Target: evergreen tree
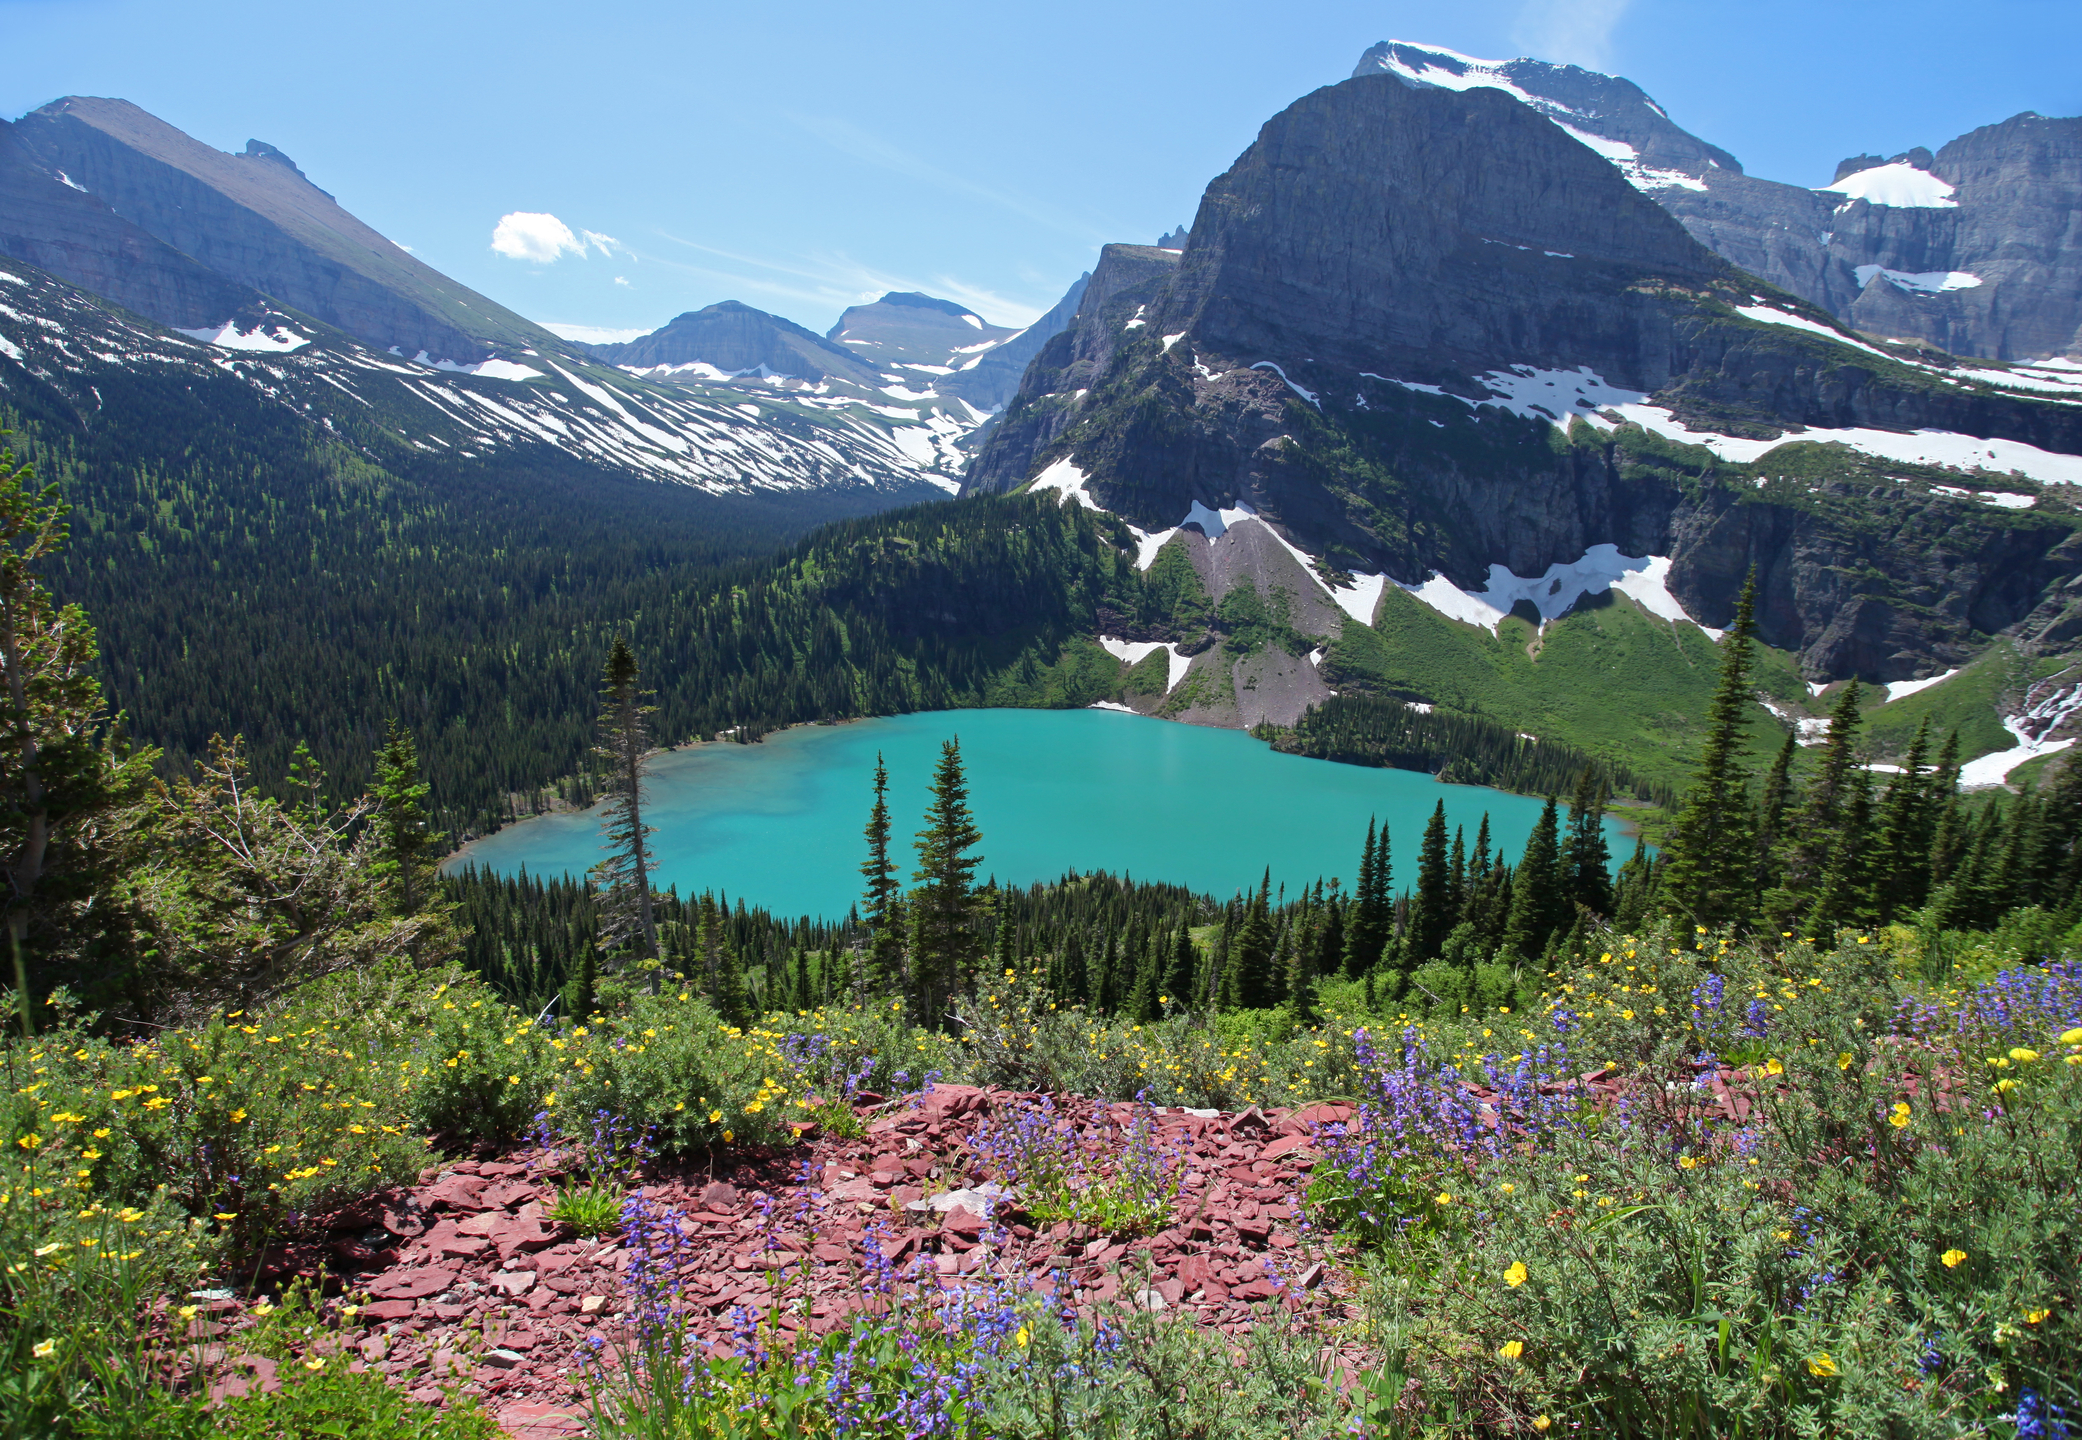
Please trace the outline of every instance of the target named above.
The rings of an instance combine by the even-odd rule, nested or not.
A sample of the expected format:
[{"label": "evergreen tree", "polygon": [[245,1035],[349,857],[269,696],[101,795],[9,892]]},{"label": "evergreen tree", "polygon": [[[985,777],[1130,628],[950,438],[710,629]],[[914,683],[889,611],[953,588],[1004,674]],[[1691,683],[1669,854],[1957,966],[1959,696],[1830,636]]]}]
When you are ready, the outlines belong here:
[{"label": "evergreen tree", "polygon": [[641,761],[650,748],[648,717],[656,708],[643,703],[637,661],[625,637],[617,635],[602,674],[602,704],[595,752],[605,763],[603,830],[609,854],[592,871],[603,891],[604,936],[609,944],[627,943],[647,966],[652,993],[658,990],[658,945],[649,875],[653,863],[648,840],[654,829],[643,824],[642,812],[646,797]]},{"label": "evergreen tree", "polygon": [[1370,820],[1352,908],[1346,929],[1347,943],[1343,967],[1346,978],[1356,978],[1380,963],[1388,941],[1393,937],[1392,874],[1387,826]]},{"label": "evergreen tree", "polygon": [[1198,968],[1198,956],[1187,926],[1180,923],[1171,941],[1171,951],[1163,983],[1163,998],[1175,1009],[1184,1010],[1192,1005],[1196,996],[1195,985]]},{"label": "evergreen tree", "polygon": [[1754,838],[1751,831],[1747,773],[1742,761],[1741,730],[1750,700],[1749,679],[1757,581],[1752,569],[1741,594],[1733,624],[1723,641],[1720,677],[1709,711],[1707,737],[1692,787],[1683,804],[1668,843],[1662,895],[1674,912],[1703,925],[1714,926],[1743,920],[1751,912]]},{"label": "evergreen tree", "polygon": [[1427,822],[1420,845],[1418,886],[1411,909],[1406,968],[1413,968],[1438,956],[1455,921],[1452,905],[1452,883],[1447,848],[1445,815],[1441,799]]},{"label": "evergreen tree", "polygon": [[1230,950],[1225,1001],[1229,1008],[1255,1009],[1268,1008],[1278,1002],[1273,968],[1277,937],[1272,916],[1268,867],[1258,893],[1245,906]]},{"label": "evergreen tree", "polygon": [[377,836],[377,857],[370,866],[372,876],[388,887],[394,899],[394,914],[416,915],[427,903],[435,866],[433,860],[447,836],[430,831],[426,803],[431,787],[421,779],[417,748],[411,735],[394,720],[388,723],[385,745],[377,752],[376,777],[372,788]]},{"label": "evergreen tree", "polygon": [[1879,925],[1891,924],[1897,916],[1922,905],[1928,880],[1931,828],[1927,821],[1929,775],[1925,767],[1929,726],[1927,719],[1917,729],[1901,771],[1890,780],[1879,807],[1872,870],[1874,917]]},{"label": "evergreen tree", "polygon": [[1755,870],[1754,891],[1761,896],[1776,883],[1783,829],[1787,810],[1794,797],[1792,769],[1797,752],[1797,732],[1788,730],[1766,780],[1758,809],[1754,838]]},{"label": "evergreen tree", "polygon": [[[8,889],[4,899],[22,1025],[32,1024],[26,947],[32,942],[32,917],[47,933],[38,936],[43,983],[69,979],[84,998],[97,999],[127,989],[148,943],[131,943],[128,923],[106,892],[118,869],[145,856],[123,856],[90,838],[96,821],[111,816],[118,805],[140,800],[157,751],[131,756],[119,737],[99,748],[95,738],[104,718],[96,630],[80,605],[57,606],[39,574],[69,544],[68,510],[55,484],[34,490],[34,470],[0,447],[0,699],[0,850]],[[81,935],[69,923],[98,910]],[[73,963],[61,968],[49,963],[66,951]]]},{"label": "evergreen tree", "polygon": [[956,989],[972,987],[981,948],[975,925],[977,915],[972,878],[983,857],[972,852],[983,839],[968,806],[968,792],[957,738],[944,742],[930,789],[933,798],[926,815],[926,828],[916,834],[919,862],[913,878],[920,883],[913,899],[913,974],[921,1023],[937,1027]]},{"label": "evergreen tree", "polygon": [[1560,855],[1567,903],[1603,920],[1611,917],[1615,906],[1610,874],[1610,855],[1603,832],[1603,798],[1599,781],[1591,767],[1586,767],[1579,777],[1571,803],[1567,832]]},{"label": "evergreen tree", "polygon": [[1856,730],[1859,723],[1859,683],[1854,679],[1846,684],[1834,704],[1823,759],[1789,825],[1778,868],[1778,883],[1763,898],[1765,910],[1779,930],[1791,929],[1796,924],[1811,928],[1821,916],[1832,926],[1856,912],[1857,899],[1842,888],[1851,881],[1847,868],[1838,874],[1839,886],[1818,910],[1817,900],[1842,847],[1854,775],[1862,779],[1864,772],[1856,766]]},{"label": "evergreen tree", "polygon": [[888,777],[882,754],[878,751],[873,783],[874,799],[865,833],[869,856],[860,868],[865,882],[863,919],[870,932],[865,972],[868,984],[879,993],[900,995],[911,1001],[905,963],[901,886],[890,852],[891,820],[886,799]]},{"label": "evergreen tree", "polygon": [[1530,961],[1544,955],[1551,937],[1563,924],[1566,901],[1560,862],[1557,804],[1550,796],[1530,836],[1524,856],[1513,877],[1510,906],[1501,944],[1502,953]]}]

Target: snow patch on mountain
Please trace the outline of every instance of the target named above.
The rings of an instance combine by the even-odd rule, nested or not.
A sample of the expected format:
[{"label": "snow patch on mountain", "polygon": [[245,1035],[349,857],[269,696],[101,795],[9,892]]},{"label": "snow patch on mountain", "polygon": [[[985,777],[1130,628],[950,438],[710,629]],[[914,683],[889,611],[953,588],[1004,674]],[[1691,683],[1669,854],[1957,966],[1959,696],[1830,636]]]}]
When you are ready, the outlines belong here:
[{"label": "snow patch on mountain", "polygon": [[1800,330],[1875,356],[1884,360],[1892,360],[1896,358],[1850,337],[1838,330],[1814,320],[1767,305],[1735,306],[1737,313],[1750,320]]},{"label": "snow patch on mountain", "polygon": [[1098,510],[1102,509],[1085,490],[1089,478],[1071,458],[1065,456],[1044,469],[1028,486],[1028,493],[1037,494],[1047,491],[1057,491],[1065,501],[1074,498],[1087,509]]},{"label": "snow patch on mountain", "polygon": [[1846,196],[1845,205],[1862,199],[1870,204],[1901,208],[1957,208],[1958,202],[1952,198],[1956,188],[1934,175],[1905,162],[1896,162],[1860,171],[1844,177],[1832,185],[1816,188],[1823,193],[1838,193]]},{"label": "snow patch on mountain", "polygon": [[1162,651],[1167,655],[1167,694],[1180,683],[1191,663],[1191,657],[1182,654],[1175,643],[1129,641],[1101,635],[1097,641],[1106,651],[1129,665],[1136,664],[1153,652]]},{"label": "snow patch on mountain", "polygon": [[223,349],[252,352],[290,353],[311,343],[310,339],[281,325],[274,326],[271,331],[265,327],[257,326],[250,331],[242,332],[235,321],[228,321],[219,326],[190,329],[173,326],[175,332]]},{"label": "snow patch on mountain", "polygon": [[1876,279],[1882,279],[1909,293],[1937,294],[1962,289],[1979,287],[1983,282],[1980,276],[1964,271],[1905,272],[1888,269],[1876,264],[1863,264],[1853,268],[1860,290],[1867,288]]},{"label": "snow patch on mountain", "polygon": [[1932,687],[1950,679],[1960,673],[1957,667],[1932,677],[1916,680],[1886,683],[1883,687],[1888,703]]},{"label": "snow patch on mountain", "polygon": [[1520,602],[1528,603],[1536,610],[1543,625],[1562,616],[1586,596],[1617,590],[1637,602],[1644,610],[1668,621],[1692,623],[1717,640],[1723,632],[1698,624],[1666,588],[1671,559],[1657,556],[1630,557],[1620,554],[1615,544],[1592,545],[1577,562],[1552,564],[1541,576],[1521,578],[1503,565],[1490,565],[1488,582],[1480,591],[1464,591],[1440,573],[1417,585],[1395,583],[1445,616],[1496,632],[1499,623]]}]

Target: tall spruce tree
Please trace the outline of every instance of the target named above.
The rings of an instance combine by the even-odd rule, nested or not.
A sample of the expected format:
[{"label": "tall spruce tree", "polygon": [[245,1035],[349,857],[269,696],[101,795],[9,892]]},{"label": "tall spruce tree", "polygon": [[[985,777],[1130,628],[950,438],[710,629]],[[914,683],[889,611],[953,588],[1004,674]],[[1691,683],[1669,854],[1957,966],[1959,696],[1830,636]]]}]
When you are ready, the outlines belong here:
[{"label": "tall spruce tree", "polygon": [[1191,1006],[1195,999],[1195,984],[1198,972],[1198,957],[1188,927],[1181,922],[1171,940],[1171,948],[1163,983],[1162,999],[1172,1008],[1182,1010]]},{"label": "tall spruce tree", "polygon": [[1792,770],[1797,752],[1797,732],[1788,730],[1765,782],[1758,808],[1753,841],[1755,859],[1753,892],[1762,895],[1776,883],[1787,810],[1795,798]]},{"label": "tall spruce tree", "polygon": [[609,944],[627,944],[648,971],[648,985],[654,994],[659,989],[659,951],[650,880],[653,861],[648,843],[654,828],[644,825],[643,810],[647,797],[641,763],[651,744],[648,719],[656,707],[644,703],[637,660],[625,637],[617,635],[602,673],[602,702],[595,753],[605,765],[603,827],[607,857],[591,871],[603,892],[603,937]]},{"label": "tall spruce tree", "polygon": [[973,851],[982,838],[969,807],[967,786],[957,737],[944,742],[931,786],[932,801],[926,813],[926,827],[916,834],[918,866],[914,873],[912,967],[921,1024],[938,1027],[956,990],[972,986],[981,950],[973,876],[983,857]]},{"label": "tall spruce tree", "polygon": [[1927,719],[1919,725],[1900,772],[1891,779],[1879,806],[1874,843],[1872,887],[1875,919],[1881,925],[1891,924],[1899,915],[1922,906],[1928,881],[1931,828],[1927,820],[1930,776],[1926,767],[1929,725]]},{"label": "tall spruce tree", "polygon": [[1550,795],[1530,835],[1524,855],[1513,876],[1509,911],[1500,948],[1507,955],[1533,961],[1543,955],[1558,930],[1566,928],[1566,900],[1558,840],[1559,827],[1556,801]]},{"label": "tall spruce tree", "polygon": [[1270,1007],[1278,1002],[1274,973],[1277,934],[1271,911],[1269,866],[1258,892],[1244,905],[1228,959],[1226,1004],[1231,1008],[1256,1009]]},{"label": "tall spruce tree", "polygon": [[370,864],[371,875],[389,889],[395,914],[416,915],[426,904],[430,894],[435,855],[446,837],[430,830],[426,802],[431,788],[421,777],[417,748],[410,733],[393,720],[387,726],[385,745],[376,754],[376,775],[371,791],[377,837],[377,858]]},{"label": "tall spruce tree", "polygon": [[1562,844],[1561,864],[1567,901],[1601,919],[1610,919],[1615,906],[1610,874],[1610,854],[1603,832],[1604,796],[1601,778],[1588,765],[1580,774],[1572,799],[1566,836]]},{"label": "tall spruce tree", "polygon": [[1856,733],[1859,722],[1860,683],[1854,679],[1844,685],[1833,708],[1822,761],[1806,789],[1802,802],[1787,824],[1787,838],[1779,853],[1778,882],[1763,898],[1764,910],[1781,930],[1812,925],[1819,914],[1833,924],[1856,908],[1854,900],[1843,892],[1849,874],[1845,871],[1828,904],[1818,911],[1815,904],[1840,849],[1855,777],[1862,779],[1864,772],[1856,767]]},{"label": "tall spruce tree", "polygon": [[1676,913],[1702,925],[1715,926],[1744,920],[1753,911],[1754,843],[1741,731],[1750,704],[1749,679],[1757,584],[1752,569],[1738,601],[1734,621],[1723,640],[1720,676],[1710,710],[1700,763],[1669,840],[1661,888],[1665,903]]},{"label": "tall spruce tree", "polygon": [[890,850],[892,827],[887,801],[888,776],[882,754],[878,751],[873,783],[874,799],[865,833],[869,855],[860,868],[865,883],[863,920],[869,931],[866,962],[867,982],[878,993],[899,995],[911,1002],[905,963],[905,940],[902,910],[902,887]]},{"label": "tall spruce tree", "polygon": [[1392,874],[1387,826],[1370,820],[1351,912],[1347,926],[1344,971],[1347,978],[1356,978],[1379,964],[1388,941],[1393,937]]},{"label": "tall spruce tree", "polygon": [[1445,813],[1441,799],[1428,820],[1420,844],[1417,891],[1412,904],[1407,949],[1410,969],[1438,957],[1455,922],[1452,904],[1452,881],[1447,846]]}]

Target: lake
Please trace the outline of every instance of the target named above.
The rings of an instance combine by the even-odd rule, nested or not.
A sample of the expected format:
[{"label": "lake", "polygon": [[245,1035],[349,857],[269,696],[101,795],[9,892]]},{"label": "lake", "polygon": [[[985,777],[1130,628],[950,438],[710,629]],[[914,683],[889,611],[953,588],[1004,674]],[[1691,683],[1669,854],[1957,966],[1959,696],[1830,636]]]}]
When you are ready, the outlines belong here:
[{"label": "lake", "polygon": [[[782,731],[755,745],[709,743],[657,756],[647,769],[647,822],[656,827],[654,884],[688,895],[711,889],[782,916],[842,917],[859,895],[876,754],[886,759],[896,854],[908,875],[942,741],[959,736],[984,862],[978,874],[1021,886],[1101,869],[1225,896],[1257,883],[1266,867],[1291,890],[1333,875],[1352,886],[1370,816],[1390,825],[1395,889],[1414,886],[1421,829],[1442,798],[1450,825],[1465,825],[1469,844],[1486,810],[1494,837],[1515,865],[1543,802],[1481,787],[1440,784],[1424,773],[1353,766],[1279,753],[1242,732],[1188,725],[1105,710],[988,709],[925,713]],[[473,843],[449,862],[509,873],[582,873],[601,858],[599,815],[595,812],[533,817]],[[1608,842],[1618,860],[1632,849],[1608,818]]]}]

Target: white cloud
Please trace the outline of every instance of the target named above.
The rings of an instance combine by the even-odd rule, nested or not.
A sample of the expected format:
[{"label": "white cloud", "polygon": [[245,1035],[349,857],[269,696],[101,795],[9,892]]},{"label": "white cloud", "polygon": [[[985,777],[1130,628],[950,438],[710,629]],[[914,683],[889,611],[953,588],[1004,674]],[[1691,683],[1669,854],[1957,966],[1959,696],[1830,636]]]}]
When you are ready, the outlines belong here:
[{"label": "white cloud", "polygon": [[556,322],[541,322],[544,328],[564,339],[578,343],[597,344],[625,343],[650,333],[651,328],[618,328]]},{"label": "white cloud", "polygon": [[613,283],[618,286],[629,287],[631,283],[625,276],[617,276],[613,277]]},{"label": "white cloud", "polygon": [[1603,70],[1610,66],[1612,33],[1628,9],[1632,0],[1525,0],[1511,30],[1513,42],[1534,58]]},{"label": "white cloud", "polygon": [[562,221],[548,212],[508,212],[499,219],[492,234],[491,247],[496,253],[509,258],[541,264],[553,263],[566,253],[584,258],[589,248],[597,248],[604,258],[620,245],[613,237],[587,230],[576,234]]},{"label": "white cloud", "polygon": [[888,291],[917,291],[958,301],[991,323],[1016,327],[1032,324],[1057,298],[1051,293],[1039,304],[1006,297],[945,274],[930,277],[884,271],[841,254],[821,254],[783,258],[746,255],[706,245],[661,231],[663,237],[691,251],[729,263],[722,265],[691,264],[654,255],[645,258],[683,273],[699,275],[750,296],[771,297],[796,303],[804,312],[791,317],[819,329],[830,322],[817,312],[833,317],[849,305],[872,302]]}]

